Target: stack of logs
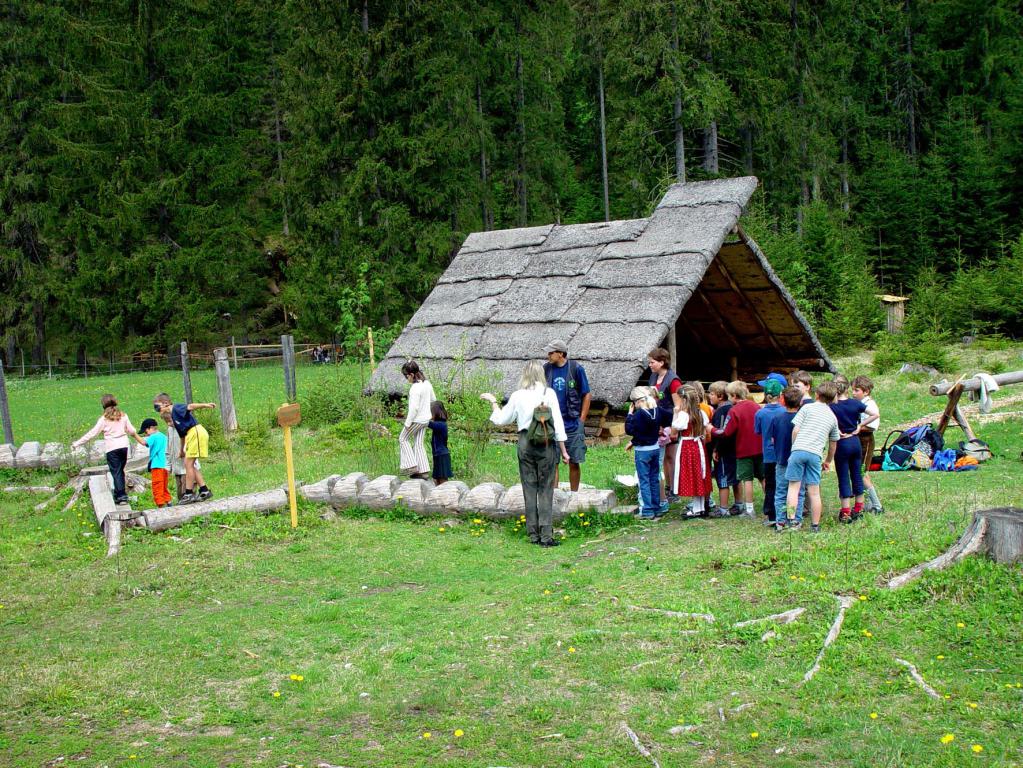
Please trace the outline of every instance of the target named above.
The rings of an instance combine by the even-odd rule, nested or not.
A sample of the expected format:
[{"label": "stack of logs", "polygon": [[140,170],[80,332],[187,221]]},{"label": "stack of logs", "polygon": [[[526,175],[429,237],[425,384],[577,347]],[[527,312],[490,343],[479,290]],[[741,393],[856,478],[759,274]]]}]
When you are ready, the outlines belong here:
[{"label": "stack of logs", "polygon": [[[12,444],[0,444],[0,468],[37,469],[35,468],[58,469],[69,464],[80,466],[99,463],[105,460],[104,441],[98,440],[91,445],[72,449],[59,442],[49,442],[44,444],[34,441],[25,442],[19,446]],[[129,448],[130,453],[129,470],[139,466],[143,468],[147,465],[148,450],[144,447],[132,442]]]},{"label": "stack of logs", "polygon": [[[297,494],[308,500],[341,508],[357,506],[372,509],[387,509],[400,505],[420,514],[446,516],[479,516],[494,520],[518,518],[524,511],[524,499],[521,484],[507,488],[496,482],[483,483],[470,489],[464,482],[453,480],[437,486],[431,480],[403,479],[393,475],[383,475],[372,479],[363,473],[357,472],[343,476],[333,475],[318,482],[299,486]],[[287,489],[279,488],[261,492],[223,499],[145,511],[143,517],[145,527],[155,532],[178,526],[192,519],[223,511],[270,511],[288,506]],[[609,512],[617,507],[614,491],[582,488],[574,493],[559,489],[554,491],[554,520],[558,521],[567,515],[581,511]],[[623,512],[631,513],[635,508],[622,508]]]}]

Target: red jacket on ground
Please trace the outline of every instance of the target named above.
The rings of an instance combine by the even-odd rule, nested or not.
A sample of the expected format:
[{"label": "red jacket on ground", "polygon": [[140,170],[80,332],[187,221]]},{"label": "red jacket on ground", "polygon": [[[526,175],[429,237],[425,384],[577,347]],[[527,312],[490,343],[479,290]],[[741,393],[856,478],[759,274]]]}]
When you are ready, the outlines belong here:
[{"label": "red jacket on ground", "polygon": [[739,459],[762,455],[762,437],[755,432],[754,424],[755,416],[760,407],[757,403],[751,400],[743,400],[734,404],[728,416],[727,423],[723,431],[724,436],[735,436],[736,458]]}]

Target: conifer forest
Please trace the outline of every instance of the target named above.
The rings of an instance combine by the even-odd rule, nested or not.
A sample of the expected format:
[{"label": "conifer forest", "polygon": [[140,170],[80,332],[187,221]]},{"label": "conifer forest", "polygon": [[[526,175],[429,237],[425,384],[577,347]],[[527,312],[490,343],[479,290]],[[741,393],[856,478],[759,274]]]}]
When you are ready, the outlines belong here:
[{"label": "conifer forest", "polygon": [[646,217],[672,182],[754,174],[761,180],[745,225],[833,348],[869,344],[882,325],[875,293],[910,295],[908,332],[939,338],[967,333],[1023,334],[1023,5],[1017,0],[528,0],[334,0],[228,0],[7,0],[0,14],[0,219],[0,351],[8,361],[20,350],[36,364],[46,357],[171,348],[181,339],[213,344],[230,334],[255,342],[287,331],[308,339],[355,339],[369,326],[392,337],[426,296],[469,232],[556,222],[571,223]]}]

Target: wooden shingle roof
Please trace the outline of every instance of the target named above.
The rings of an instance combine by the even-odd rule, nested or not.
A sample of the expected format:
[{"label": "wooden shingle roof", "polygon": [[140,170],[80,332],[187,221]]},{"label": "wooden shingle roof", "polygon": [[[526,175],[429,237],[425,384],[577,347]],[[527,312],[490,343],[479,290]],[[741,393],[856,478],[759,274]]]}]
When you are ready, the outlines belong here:
[{"label": "wooden shingle roof", "polygon": [[[693,336],[679,335],[679,371],[685,354],[709,357],[750,353],[762,366],[832,368],[821,345],[755,244],[746,237],[725,247],[757,185],[755,177],[746,177],[673,185],[649,218],[591,224],[549,225],[469,234],[456,257],[378,366],[369,389],[401,394],[408,388],[399,371],[403,361],[414,357],[433,382],[455,382],[468,372],[489,376],[507,394],[513,391],[526,360],[545,359],[543,348],[553,337],[567,340],[571,356],[586,366],[595,401],[623,403],[645,367],[647,352],[661,344],[693,296],[697,295],[689,325]],[[726,250],[731,262],[721,260]]]}]

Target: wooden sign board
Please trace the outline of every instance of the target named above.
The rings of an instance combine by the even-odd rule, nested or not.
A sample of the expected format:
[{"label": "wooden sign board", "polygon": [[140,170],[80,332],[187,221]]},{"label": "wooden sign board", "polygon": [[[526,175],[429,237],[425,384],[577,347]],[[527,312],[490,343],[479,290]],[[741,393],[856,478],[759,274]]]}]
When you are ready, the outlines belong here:
[{"label": "wooden sign board", "polygon": [[296,426],[301,422],[300,407],[298,403],[286,404],[278,408],[276,413],[278,424],[283,427],[289,427]]}]

